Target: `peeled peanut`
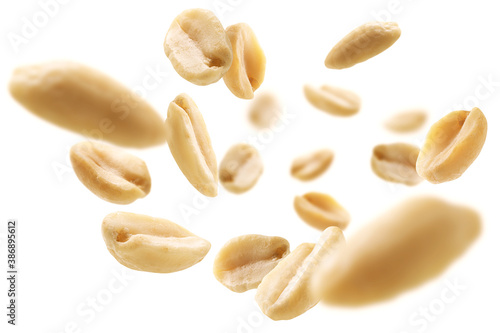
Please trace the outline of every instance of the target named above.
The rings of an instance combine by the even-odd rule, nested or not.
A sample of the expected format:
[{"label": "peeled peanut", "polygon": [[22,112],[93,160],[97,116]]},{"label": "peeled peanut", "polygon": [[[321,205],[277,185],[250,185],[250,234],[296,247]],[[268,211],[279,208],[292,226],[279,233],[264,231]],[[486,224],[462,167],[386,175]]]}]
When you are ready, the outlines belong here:
[{"label": "peeled peanut", "polygon": [[221,162],[219,175],[220,181],[226,190],[238,194],[243,193],[251,189],[257,182],[263,171],[263,163],[259,153],[253,146],[246,144],[238,144],[231,147]]},{"label": "peeled peanut", "polygon": [[371,162],[371,166],[374,173],[381,178],[387,181],[398,183],[400,183],[411,186],[419,184],[423,179],[416,173],[416,163],[420,150],[417,146],[404,143],[395,143],[391,144],[381,144],[374,147]]},{"label": "peeled peanut", "polygon": [[418,130],[426,122],[427,118],[427,112],[420,110],[410,110],[395,114],[385,122],[385,127],[389,130],[393,132],[399,133],[403,133],[412,132]]},{"label": "peeled peanut", "polygon": [[348,68],[365,61],[379,54],[387,49],[395,43],[401,35],[401,31],[397,23],[393,22],[371,22],[362,25],[353,30],[335,45],[328,54],[325,60],[325,65],[327,68],[340,69]]},{"label": "peeled peanut", "polygon": [[315,192],[311,192],[300,196],[295,196],[294,205],[295,210],[301,219],[310,225],[320,230],[323,230],[331,226],[335,226],[343,230],[347,227],[350,221],[350,214],[332,197],[326,194]]},{"label": "peeled peanut", "polygon": [[180,169],[191,184],[201,193],[210,197],[215,197],[217,193],[218,180],[217,179],[217,164],[215,154],[212,147],[210,138],[203,118],[195,102],[186,94],[179,94],[170,104],[168,108],[168,114],[165,123],[167,134],[167,141],[171,152]]},{"label": "peeled peanut", "polygon": [[59,126],[95,139],[102,139],[122,146],[142,148],[161,144],[165,142],[165,131],[161,117],[146,101],[120,83],[93,68],[70,61],[54,61],[44,63],[19,67],[14,72],[9,85],[10,92],[15,99],[34,114]]},{"label": "peeled peanut", "polygon": [[308,181],[316,178],[323,174],[329,167],[333,161],[334,155],[333,151],[329,149],[321,149],[305,155],[299,157],[293,160],[291,170],[291,174],[293,177],[303,181]]},{"label": "peeled peanut", "polygon": [[256,95],[251,104],[248,113],[250,122],[255,126],[261,129],[267,128],[271,128],[276,125],[283,113],[283,107],[279,101],[275,94],[267,91],[259,91]]},{"label": "peeled peanut", "polygon": [[387,300],[440,275],[454,261],[467,250],[480,233],[481,225],[480,216],[473,210],[465,206],[452,204],[433,197],[415,197],[407,200],[390,210],[362,229],[350,239],[345,250],[334,259],[323,263],[314,282],[315,294],[327,303],[348,306],[359,306]]},{"label": "peeled peanut", "polygon": [[308,101],[315,107],[330,114],[338,116],[351,116],[359,112],[361,105],[361,100],[358,95],[348,90],[342,88],[324,85],[318,88],[308,85],[304,85],[304,93]]},{"label": "peeled peanut", "polygon": [[447,115],[434,124],[429,131],[416,163],[416,170],[421,177],[432,183],[436,184],[457,179],[465,172],[478,156],[481,151],[485,141],[487,132],[487,121],[484,115],[479,108],[473,108],[472,111],[458,111],[452,112]]},{"label": "peeled peanut", "polygon": [[166,35],[164,42],[164,51],[178,74],[189,82],[199,85],[207,85],[218,81],[229,69],[231,65],[233,57],[231,43],[222,25],[214,13],[209,10],[199,9],[187,9],[176,17],[172,23]]},{"label": "peeled peanut", "polygon": [[183,270],[201,261],[210,250],[210,243],[171,221],[138,214],[120,212],[108,214],[104,219],[102,225],[102,234],[108,250],[118,262],[127,267],[135,270],[159,273],[168,273]]},{"label": "peeled peanut", "polygon": [[70,157],[71,163],[76,174],[80,181],[91,191],[99,197],[107,201],[118,204],[129,204],[139,198],[145,197],[149,193],[151,186],[151,180],[149,172],[145,163],[137,157],[112,146],[95,142],[85,141],[74,145],[70,151]]},{"label": "peeled peanut", "polygon": [[278,263],[278,265],[269,273],[264,278],[258,288],[255,297],[257,303],[263,312],[270,318],[274,320],[286,320],[294,318],[305,312],[317,304],[320,299],[313,293],[312,286],[312,280],[316,273],[318,268],[323,261],[330,261],[337,256],[337,253],[341,251],[345,245],[345,241],[341,229],[334,227],[329,227],[323,231],[317,244],[305,243],[301,244],[291,253]]},{"label": "peeled peanut", "polygon": [[281,237],[250,234],[233,238],[224,245],[216,256],[214,263],[213,271],[216,279],[229,289],[235,292],[244,292],[258,287],[264,277],[285,257],[289,254],[289,244],[287,240]]},{"label": "peeled peanut", "polygon": [[233,58],[231,66],[223,78],[226,85],[233,94],[237,97],[245,99],[252,99],[256,90],[260,87],[264,79],[266,63],[266,59],[264,54],[253,31],[247,23],[239,23],[226,28],[227,34],[232,45]]}]

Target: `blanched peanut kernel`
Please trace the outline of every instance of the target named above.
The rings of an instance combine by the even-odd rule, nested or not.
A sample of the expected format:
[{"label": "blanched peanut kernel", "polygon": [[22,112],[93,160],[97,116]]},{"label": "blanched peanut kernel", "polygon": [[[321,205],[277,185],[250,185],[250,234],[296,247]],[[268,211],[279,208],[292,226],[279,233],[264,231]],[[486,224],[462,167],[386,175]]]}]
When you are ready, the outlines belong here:
[{"label": "blanched peanut kernel", "polygon": [[419,175],[430,182],[435,184],[450,181],[459,178],[468,168],[474,161],[480,153],[485,141],[487,132],[487,122],[485,117],[479,108],[473,108],[473,111],[458,111],[452,112],[447,115],[434,124],[429,131],[416,163],[416,169]]},{"label": "blanched peanut kernel", "polygon": [[197,106],[191,98],[186,94],[180,94],[169,105],[167,118],[165,122],[167,134],[167,141],[171,152],[180,169],[191,184],[201,193],[210,197],[215,197],[217,194],[217,164],[215,154],[212,147],[210,138],[203,118]]},{"label": "blanched peanut kernel", "polygon": [[418,147],[404,143],[395,143],[391,144],[385,144],[377,145],[373,150],[373,154],[371,160],[371,166],[374,173],[381,178],[387,181],[398,183],[400,183],[411,186],[419,184],[423,179],[416,173],[416,163],[420,150]]},{"label": "blanched peanut kernel", "polygon": [[350,214],[334,199],[330,196],[326,194],[314,192],[310,192],[300,196],[295,196],[294,205],[295,210],[301,219],[313,227],[322,230],[332,226],[335,226],[343,230],[347,227],[350,221]]},{"label": "blanched peanut kernel", "polygon": [[384,51],[396,42],[401,35],[401,31],[397,23],[393,22],[371,22],[360,26],[353,30],[335,45],[328,54],[325,60],[325,65],[327,68],[338,69],[348,68],[365,61],[379,54]]},{"label": "blanched peanut kernel", "polygon": [[247,23],[239,23],[228,27],[226,31],[232,46],[233,58],[231,66],[223,78],[226,85],[233,94],[237,97],[245,99],[253,99],[255,90],[260,87],[264,79],[266,63],[266,58],[261,48],[253,31]]},{"label": "blanched peanut kernel", "polygon": [[385,127],[389,130],[393,132],[399,133],[403,133],[412,132],[418,130],[426,122],[427,118],[427,112],[420,110],[411,110],[409,111],[405,111],[394,115],[385,122]]},{"label": "blanched peanut kernel", "polygon": [[219,175],[220,181],[226,190],[238,194],[248,191],[256,184],[263,171],[263,164],[259,153],[253,146],[246,144],[238,144],[231,147],[221,162]]},{"label": "blanched peanut kernel", "polygon": [[102,234],[108,250],[118,262],[127,267],[135,270],[159,273],[167,273],[179,271],[188,268],[201,261],[210,250],[210,243],[178,225],[165,219],[149,217],[150,216],[121,212],[117,212],[107,215],[104,219],[102,225]]},{"label": "blanched peanut kernel", "polygon": [[281,237],[250,234],[233,238],[226,243],[221,249],[215,258],[213,271],[216,279],[229,289],[235,292],[244,292],[258,287],[264,277],[285,257],[289,254],[289,244],[287,240]]},{"label": "blanched peanut kernel", "polygon": [[178,74],[189,82],[199,85],[207,85],[218,81],[229,69],[233,59],[231,43],[222,25],[213,12],[203,9],[189,9],[184,11],[175,18],[166,35],[164,43],[164,51]]},{"label": "blanched peanut kernel", "polygon": [[299,157],[293,160],[291,170],[291,174],[293,177],[303,181],[308,181],[316,178],[323,174],[330,166],[332,162],[334,157],[334,153],[329,149],[322,149]]},{"label": "blanched peanut kernel", "polygon": [[99,197],[107,201],[118,204],[129,204],[139,198],[145,197],[149,193],[151,186],[151,180],[149,172],[145,163],[139,158],[114,147],[109,145],[95,142],[85,141],[74,145],[70,151],[70,157],[71,163],[76,174],[80,181],[91,191]]},{"label": "blanched peanut kernel", "polygon": [[318,88],[308,85],[304,85],[304,92],[308,101],[315,107],[330,114],[338,116],[351,116],[359,112],[361,105],[361,100],[358,95],[348,90],[342,88],[324,85]]}]

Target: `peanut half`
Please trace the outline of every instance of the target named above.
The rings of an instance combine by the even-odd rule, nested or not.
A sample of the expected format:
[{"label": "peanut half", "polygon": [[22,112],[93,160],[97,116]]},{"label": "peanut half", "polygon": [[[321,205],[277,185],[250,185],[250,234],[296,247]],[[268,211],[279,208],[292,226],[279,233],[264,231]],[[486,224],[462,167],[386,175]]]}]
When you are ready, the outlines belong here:
[{"label": "peanut half", "polygon": [[295,178],[304,181],[308,181],[316,178],[323,174],[330,166],[332,162],[334,157],[334,153],[329,149],[321,149],[305,155],[299,157],[293,160],[291,168],[291,175]]},{"label": "peanut half", "polygon": [[54,61],[33,65],[16,68],[10,81],[9,89],[13,97],[26,108],[38,116],[59,126],[95,139],[103,139],[122,146],[141,148],[162,144],[165,140],[163,121],[156,111],[143,99],[123,85],[104,74],[94,69],[78,63],[67,61]]},{"label": "peanut half", "polygon": [[265,276],[258,288],[255,298],[263,313],[274,320],[286,320],[294,318],[305,312],[317,304],[320,299],[313,293],[311,282],[318,268],[323,261],[330,261],[338,255],[345,245],[345,240],[341,230],[335,227],[330,227],[324,230],[317,244],[308,243],[304,243],[298,246],[295,250],[282,260],[278,264],[272,271]]},{"label": "peanut half", "polygon": [[320,269],[314,282],[315,293],[328,303],[349,306],[359,306],[390,299],[407,290],[418,286],[442,273],[452,262],[464,252],[479,235],[481,227],[480,217],[473,209],[459,205],[455,205],[433,197],[416,197],[405,201],[381,216],[356,234],[350,239],[345,251],[334,260],[324,263]]},{"label": "peanut half", "polygon": [[188,81],[197,85],[207,85],[218,81],[229,69],[231,65],[233,57],[231,43],[222,25],[213,12],[203,9],[189,9],[184,11],[175,18],[166,35],[164,42],[164,51],[178,74]]},{"label": "peanut half", "polygon": [[411,186],[419,184],[423,179],[416,173],[416,163],[420,150],[418,147],[404,143],[394,143],[392,144],[381,144],[374,147],[371,162],[371,166],[374,173],[380,178],[391,182],[400,183]]},{"label": "peanut half", "polygon": [[237,97],[245,99],[253,99],[255,90],[259,88],[264,79],[266,63],[266,59],[264,54],[253,31],[247,23],[239,23],[228,27],[227,26],[226,31],[232,46],[233,58],[231,66],[223,78],[226,85],[233,94]]},{"label": "peanut half", "polygon": [[399,133],[403,133],[412,132],[420,129],[427,119],[427,113],[422,110],[410,110],[398,113],[394,115],[385,122],[385,127],[389,130],[393,132]]},{"label": "peanut half", "polygon": [[146,164],[139,158],[114,147],[109,145],[95,142],[86,141],[75,144],[70,151],[70,157],[71,163],[76,174],[80,181],[92,192],[99,197],[107,201],[118,204],[129,204],[139,198],[145,197],[150,191],[151,185],[151,178]]},{"label": "peanut half", "polygon": [[487,121],[484,115],[479,108],[473,108],[472,111],[455,111],[448,114],[433,125],[429,131],[416,163],[416,169],[419,175],[430,182],[435,184],[454,180],[460,177],[476,159],[481,151],[485,141],[487,133]]},{"label": "peanut half", "polygon": [[352,31],[338,42],[330,51],[325,60],[325,65],[327,68],[340,69],[348,68],[365,61],[379,54],[387,49],[397,41],[401,34],[401,30],[396,22],[371,22],[361,25]]},{"label": "peanut half", "polygon": [[338,116],[351,116],[359,112],[361,105],[361,100],[358,95],[348,90],[342,88],[324,85],[318,88],[308,85],[304,85],[304,93],[308,101],[315,107],[330,114]]},{"label": "peanut half", "polygon": [[265,276],[285,257],[289,254],[289,244],[287,240],[281,237],[250,234],[233,238],[224,245],[216,256],[214,263],[213,271],[216,279],[229,289],[235,292],[244,292],[248,290],[257,288]]},{"label": "peanut half", "polygon": [[294,202],[294,207],[296,212],[303,221],[316,228],[322,230],[332,226],[335,226],[343,230],[347,227],[350,221],[350,214],[334,199],[330,196],[326,194],[315,192],[311,192],[300,196],[296,196]]},{"label": "peanut half", "polygon": [[219,175],[220,181],[226,190],[238,194],[248,191],[256,184],[263,171],[263,164],[259,153],[253,146],[246,144],[238,144],[231,147],[221,162]]},{"label": "peanut half", "polygon": [[271,128],[276,125],[278,121],[282,116],[283,112],[283,108],[276,95],[268,91],[264,91],[256,94],[249,108],[248,115],[251,123],[258,128],[262,129],[267,128],[267,129]]},{"label": "peanut half", "polygon": [[108,250],[119,263],[131,269],[157,273],[168,273],[183,270],[201,261],[208,252],[211,246],[209,242],[197,236],[180,226],[168,220],[137,214],[121,212],[116,212],[106,216],[102,223],[102,234]]},{"label": "peanut half", "polygon": [[191,184],[201,193],[210,197],[215,197],[217,194],[217,164],[215,154],[212,147],[210,138],[203,118],[194,101],[186,94],[180,94],[169,104],[167,118],[165,122],[167,134],[167,140],[171,153],[180,169]]}]

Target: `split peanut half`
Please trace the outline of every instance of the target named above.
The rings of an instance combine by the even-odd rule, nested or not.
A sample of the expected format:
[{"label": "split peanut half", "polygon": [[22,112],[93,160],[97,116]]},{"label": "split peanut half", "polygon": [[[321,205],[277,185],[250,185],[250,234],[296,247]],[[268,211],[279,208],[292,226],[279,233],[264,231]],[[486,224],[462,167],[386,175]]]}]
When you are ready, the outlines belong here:
[{"label": "split peanut half", "polygon": [[244,292],[248,290],[257,288],[265,276],[285,257],[289,254],[289,244],[287,240],[281,237],[250,234],[233,238],[226,243],[221,249],[215,258],[213,270],[216,279],[229,289],[235,292]]},{"label": "split peanut half", "polygon": [[233,146],[232,146],[221,161],[219,175],[220,181],[226,190],[238,194],[243,193],[251,189],[257,182],[263,171],[263,164],[259,153],[253,146],[246,144],[238,144]]},{"label": "split peanut half", "polygon": [[164,42],[164,51],[178,74],[188,81],[197,85],[207,85],[218,81],[229,69],[231,65],[233,57],[231,43],[222,25],[213,12],[203,9],[189,9],[184,11],[175,18],[166,35]]},{"label": "split peanut half", "polygon": [[277,97],[273,93],[266,91],[262,91],[257,93],[250,106],[248,113],[249,119],[252,124],[258,128],[262,129],[267,128],[271,128],[276,125],[278,121],[282,116],[283,112],[283,108]]},{"label": "split peanut half", "polygon": [[374,173],[379,177],[387,181],[413,186],[419,184],[423,179],[416,173],[416,163],[420,150],[418,147],[404,143],[395,143],[391,144],[381,144],[374,147],[371,162],[371,166]]},{"label": "split peanut half", "polygon": [[186,94],[180,94],[169,104],[167,118],[165,122],[167,136],[167,140],[171,153],[180,169],[191,184],[202,194],[211,197],[217,196],[217,164],[215,154],[212,147],[210,138],[203,118],[195,102]]},{"label": "split peanut half", "polygon": [[264,79],[266,63],[266,59],[264,54],[253,31],[247,23],[239,23],[228,27],[227,26],[226,31],[232,46],[233,58],[231,66],[223,78],[226,85],[233,94],[237,97],[245,99],[252,99],[256,90],[260,87]]},{"label": "split peanut half", "polygon": [[311,192],[300,196],[296,196],[294,200],[294,207],[296,212],[303,221],[315,228],[323,230],[329,227],[334,226],[344,230],[348,225],[350,221],[350,214],[332,197],[326,194],[315,192]]},{"label": "split peanut half", "polygon": [[255,298],[263,313],[274,320],[286,320],[294,318],[305,312],[317,304],[320,299],[313,293],[312,286],[312,281],[320,265],[324,261],[328,262],[336,258],[345,245],[345,240],[341,230],[335,227],[330,227],[324,230],[317,244],[308,243],[304,243],[300,245],[286,257],[269,273],[264,278],[258,288]]},{"label": "split peanut half", "polygon": [[295,178],[303,181],[307,181],[312,180],[318,177],[324,173],[330,166],[332,162],[334,157],[334,153],[329,149],[321,149],[305,155],[299,157],[293,160],[291,168],[291,175]]},{"label": "split peanut half", "polygon": [[348,90],[342,88],[324,85],[318,88],[308,85],[304,85],[304,93],[308,101],[315,107],[330,114],[338,116],[351,116],[359,112],[361,105],[361,100],[358,95]]},{"label": "split peanut half", "polygon": [[162,120],[158,113],[142,98],[120,83],[93,68],[78,63],[67,61],[54,61],[33,65],[21,66],[15,70],[10,81],[9,88],[13,97],[27,109],[36,115],[59,126],[94,139],[102,139],[121,146],[142,148],[161,144],[165,142],[165,134]]},{"label": "split peanut half", "polygon": [[401,133],[413,132],[421,128],[427,119],[427,112],[420,110],[410,110],[395,114],[385,122],[385,127],[392,132]]},{"label": "split peanut half", "polygon": [[349,306],[360,306],[390,299],[409,289],[416,287],[439,275],[457,258],[467,250],[480,233],[481,223],[479,215],[470,208],[449,203],[433,197],[416,197],[405,201],[381,216],[351,238],[344,252],[335,260],[325,262],[319,270],[314,286],[317,295],[330,304]]},{"label": "split peanut half", "polygon": [[353,30],[336,44],[330,51],[325,60],[325,65],[327,68],[338,69],[348,68],[365,61],[379,54],[387,49],[395,43],[401,35],[401,31],[397,23],[393,22],[371,22],[362,25]]},{"label": "split peanut half", "polygon": [[80,181],[92,192],[99,197],[107,201],[118,204],[129,204],[139,198],[145,197],[150,191],[151,185],[151,178],[146,164],[139,158],[112,146],[95,142],[85,141],[74,145],[70,151],[70,157],[71,163],[76,174]]},{"label": "split peanut half", "polygon": [[429,131],[416,163],[416,169],[419,175],[430,182],[435,184],[449,181],[457,179],[465,172],[478,156],[481,151],[485,141],[487,133],[487,121],[484,115],[479,108],[473,108],[472,111],[455,111],[448,114],[433,125]]},{"label": "split peanut half", "polygon": [[182,227],[168,220],[137,214],[121,212],[116,212],[106,216],[102,223],[102,234],[106,245],[109,251],[118,262],[127,267],[134,270],[158,273],[168,273],[183,270],[201,261],[208,252],[211,246],[209,242],[199,237]]}]

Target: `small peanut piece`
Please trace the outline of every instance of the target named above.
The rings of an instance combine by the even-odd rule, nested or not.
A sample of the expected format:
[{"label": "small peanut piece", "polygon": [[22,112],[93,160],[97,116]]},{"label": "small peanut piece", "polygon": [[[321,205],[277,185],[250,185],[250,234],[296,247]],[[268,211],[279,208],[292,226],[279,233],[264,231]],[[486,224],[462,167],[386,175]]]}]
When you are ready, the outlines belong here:
[{"label": "small peanut piece", "polygon": [[213,270],[216,279],[229,289],[235,292],[241,293],[258,287],[264,277],[285,257],[289,254],[289,244],[287,240],[281,237],[250,234],[233,238],[226,243],[221,249],[215,258]]},{"label": "small peanut piece", "polygon": [[171,153],[179,167],[189,182],[202,194],[214,198],[217,194],[218,179],[217,181],[217,164],[215,154],[212,147],[210,138],[203,118],[195,102],[186,94],[180,94],[169,104],[167,116],[165,123],[167,135],[167,140]]},{"label": "small peanut piece", "polygon": [[344,230],[348,225],[350,221],[350,214],[334,199],[330,196],[326,194],[315,192],[311,192],[300,196],[295,196],[294,205],[295,210],[301,219],[311,226],[320,230],[324,230],[329,227],[334,226]]},{"label": "small peanut piece", "polygon": [[395,43],[401,35],[401,31],[397,23],[393,22],[371,22],[362,25],[353,30],[336,44],[330,51],[325,60],[325,65],[327,68],[338,69],[348,68],[365,61],[379,54],[387,49]]},{"label": "small peanut piece", "polygon": [[291,175],[295,178],[303,181],[307,181],[312,180],[318,177],[324,173],[330,166],[332,162],[334,157],[334,153],[329,149],[321,149],[305,155],[299,157],[293,160],[291,168]]},{"label": "small peanut piece", "polygon": [[188,81],[197,85],[206,85],[214,83],[221,79],[229,69],[231,65],[233,57],[231,43],[222,25],[213,12],[203,9],[189,9],[184,11],[175,18],[170,27],[166,35],[164,42],[164,52],[171,62],[176,72],[182,77]]},{"label": "small peanut piece", "polygon": [[323,263],[313,284],[315,293],[327,303],[346,306],[359,306],[387,300],[438,276],[458,257],[463,254],[480,233],[481,225],[480,216],[472,209],[459,205],[455,205],[433,197],[416,197],[405,201],[381,216],[352,237],[344,251],[335,259]]},{"label": "small peanut piece", "polygon": [[427,113],[422,110],[411,110],[407,111],[404,111],[394,115],[385,122],[385,127],[389,130],[393,132],[400,133],[406,133],[415,131],[421,128],[427,119]]},{"label": "small peanut piece", "polygon": [[258,128],[262,129],[266,128],[269,129],[276,125],[278,121],[282,116],[283,112],[283,108],[277,97],[273,93],[266,91],[257,93],[250,106],[248,113],[249,119],[252,124]]},{"label": "small peanut piece", "polygon": [[238,144],[231,147],[221,162],[219,176],[221,184],[223,185],[225,189],[233,193],[240,194],[250,190],[257,182],[263,171],[263,164],[259,153],[253,146],[246,144]]},{"label": "small peanut piece", "polygon": [[387,181],[413,186],[419,184],[423,179],[416,173],[416,163],[420,150],[418,147],[404,143],[395,143],[391,144],[381,144],[374,147],[371,162],[371,166],[374,173],[379,177]]},{"label": "small peanut piece", "polygon": [[458,178],[465,172],[478,156],[481,151],[486,139],[487,131],[487,121],[484,115],[479,108],[473,108],[472,111],[454,111],[442,118],[431,127],[429,131],[416,163],[416,170],[421,177],[432,183],[436,184],[454,180]]},{"label": "small peanut piece", "polygon": [[95,142],[86,141],[75,144],[70,151],[70,157],[71,163],[76,174],[79,179],[89,190],[102,199],[117,204],[128,204],[134,202],[136,199],[144,197],[150,192],[151,184],[151,180],[149,172],[145,163],[139,158],[114,147],[109,145]]},{"label": "small peanut piece", "polygon": [[239,23],[228,27],[226,31],[232,46],[233,58],[231,66],[223,78],[226,85],[233,94],[237,97],[245,99],[252,99],[256,90],[260,87],[264,79],[266,63],[266,59],[264,54],[253,31],[247,23]]},{"label": "small peanut piece", "polygon": [[168,220],[149,216],[122,212],[116,212],[106,216],[102,223],[102,234],[108,250],[119,263],[131,269],[142,271],[158,273],[168,273],[183,270],[194,265],[202,260],[208,252],[211,246],[209,242],[197,236],[180,226]]},{"label": "small peanut piece", "polygon": [[29,65],[17,68],[14,72],[10,81],[9,88],[12,95],[17,101],[34,114],[63,128],[91,137],[108,141],[121,146],[140,148],[163,144],[165,140],[165,134],[162,120],[158,113],[142,98],[118,82],[97,70],[84,65],[68,61],[54,61],[33,65]]},{"label": "small peanut piece", "polygon": [[308,101],[315,107],[330,114],[338,116],[351,116],[359,112],[361,105],[361,100],[358,95],[348,90],[342,88],[324,85],[318,88],[308,85],[304,85],[304,94]]},{"label": "small peanut piece", "polygon": [[258,287],[255,297],[257,303],[263,312],[270,318],[274,320],[286,320],[294,318],[300,315],[316,305],[320,299],[313,293],[312,286],[312,281],[319,267],[323,261],[329,262],[341,252],[345,245],[345,240],[341,230],[335,227],[329,227],[323,231],[317,244],[308,243],[304,243],[300,245],[291,253],[278,263],[278,265],[269,273],[264,278]]}]

